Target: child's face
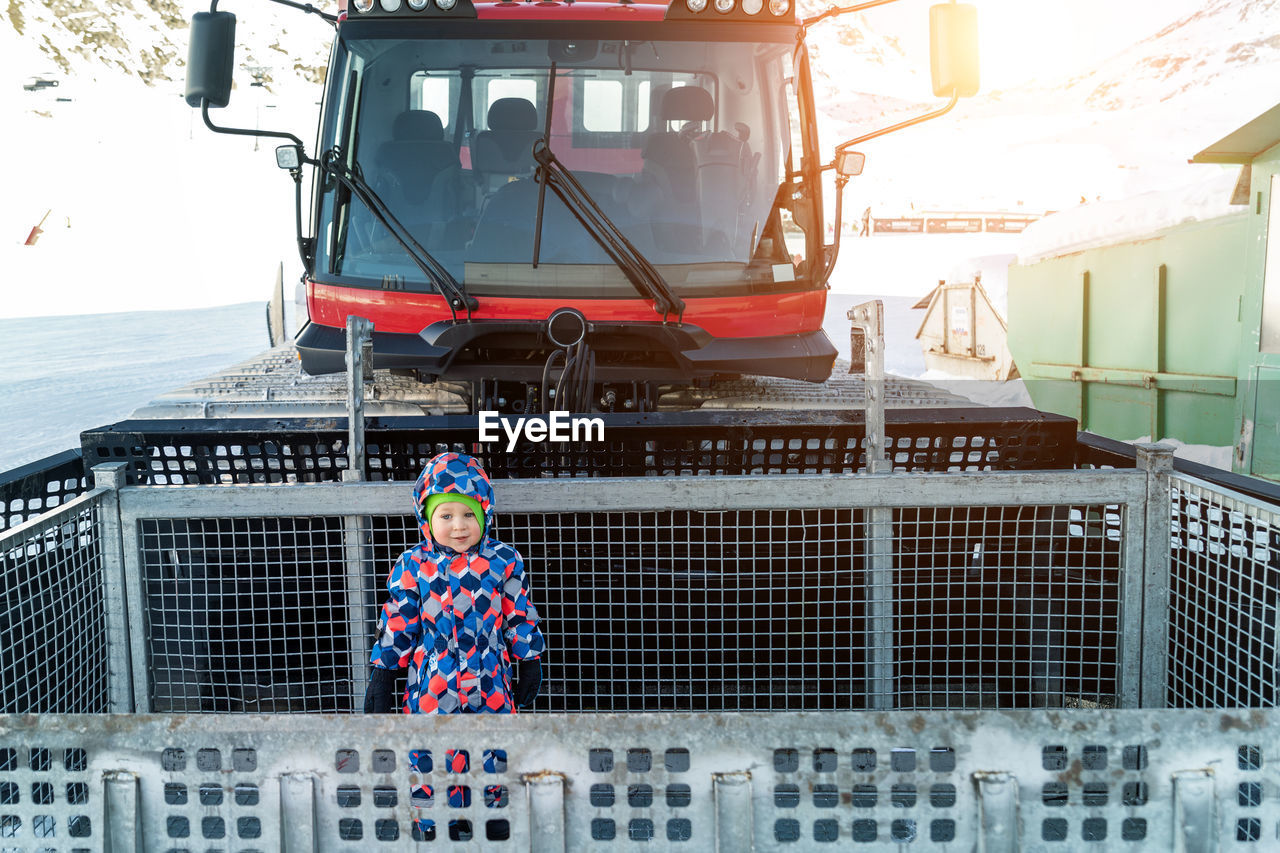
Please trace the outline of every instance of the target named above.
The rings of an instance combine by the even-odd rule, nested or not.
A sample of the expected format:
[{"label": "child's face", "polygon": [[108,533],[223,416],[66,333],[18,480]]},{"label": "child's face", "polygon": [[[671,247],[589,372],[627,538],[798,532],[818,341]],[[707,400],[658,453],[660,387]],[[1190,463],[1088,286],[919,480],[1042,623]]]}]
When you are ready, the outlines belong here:
[{"label": "child's face", "polygon": [[481,526],[472,509],[460,502],[442,502],[435,507],[430,520],[431,533],[438,544],[459,553],[463,553],[479,542],[481,535]]}]

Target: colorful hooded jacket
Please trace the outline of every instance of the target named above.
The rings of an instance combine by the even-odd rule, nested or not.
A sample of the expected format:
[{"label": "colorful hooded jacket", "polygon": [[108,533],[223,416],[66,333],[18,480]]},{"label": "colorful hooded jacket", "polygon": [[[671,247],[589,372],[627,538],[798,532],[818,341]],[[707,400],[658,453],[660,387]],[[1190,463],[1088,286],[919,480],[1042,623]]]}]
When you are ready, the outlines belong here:
[{"label": "colorful hooded jacket", "polygon": [[[529,600],[530,586],[520,553],[491,536],[495,514],[493,490],[483,469],[473,457],[447,452],[430,459],[414,487],[414,511],[424,540],[400,556],[388,577],[388,598],[382,609],[370,662],[381,669],[409,668],[404,713],[515,713],[509,662],[539,657],[545,649],[536,609]],[[484,527],[480,542],[462,555],[435,543],[422,505],[428,494],[459,493],[476,499],[484,510]]]}]

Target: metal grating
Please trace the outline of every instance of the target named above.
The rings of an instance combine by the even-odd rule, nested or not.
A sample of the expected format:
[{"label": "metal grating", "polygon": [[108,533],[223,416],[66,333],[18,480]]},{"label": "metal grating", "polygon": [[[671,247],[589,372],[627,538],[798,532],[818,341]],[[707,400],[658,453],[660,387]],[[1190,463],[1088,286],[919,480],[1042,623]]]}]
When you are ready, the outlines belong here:
[{"label": "metal grating", "polygon": [[66,713],[103,713],[109,710],[107,632],[104,598],[104,562],[102,556],[101,495],[80,497],[49,513],[0,535],[0,649],[4,650],[0,671],[0,712],[31,714]]},{"label": "metal grating", "polygon": [[1121,507],[1112,505],[912,508],[894,511],[893,585],[872,592],[892,602],[894,617],[893,648],[896,682],[895,708],[1117,707],[1119,691],[1120,618],[1123,599],[1125,516]]},{"label": "metal grating", "polygon": [[[1019,507],[897,508],[888,575],[868,570],[866,509],[755,509],[514,513],[500,515],[500,536],[524,554],[551,649],[544,661],[544,688],[535,710],[576,712],[848,710],[877,707],[937,708],[1115,706],[1124,526],[1119,509],[1105,506]],[[140,522],[140,545],[146,589],[152,710],[160,711],[296,713],[346,711],[359,706],[367,673],[368,642],[389,568],[400,553],[420,538],[411,516],[144,520]],[[868,664],[880,653],[892,661],[888,678],[878,681]],[[875,623],[870,616],[886,601],[893,617]]]},{"label": "metal grating", "polygon": [[[857,472],[865,468],[863,412],[696,412],[602,416],[606,440],[598,443],[521,443],[508,453],[506,440],[479,445],[475,416],[397,417],[369,418],[366,430],[367,480],[415,480],[428,458],[449,449],[478,456],[493,479],[567,477],[694,476]],[[89,465],[118,461],[128,462],[128,485],[337,482],[347,464],[346,419],[244,420],[127,421],[83,433],[84,453]],[[895,471],[948,471],[1070,469],[1075,465],[1075,421],[1026,409],[944,409],[887,411],[888,450]]]},{"label": "metal grating", "polygon": [[488,850],[540,848],[611,850],[660,849],[805,850],[832,847],[1011,850],[1150,849],[1269,850],[1280,809],[1274,794],[1280,779],[1274,736],[1278,711],[1051,711],[922,712],[595,717],[529,716],[494,718],[380,718],[376,727],[363,718],[278,719],[166,715],[113,716],[88,727],[83,717],[7,717],[0,728],[0,844],[24,849],[111,850],[124,840],[142,850],[215,849],[399,850],[410,840]]},{"label": "metal grating", "polygon": [[1258,501],[1195,478],[1174,474],[1171,478],[1171,555],[1169,597],[1169,653],[1168,700],[1170,707],[1274,707],[1280,694],[1280,651],[1277,644],[1277,630],[1280,625],[1280,514]]},{"label": "metal grating", "polygon": [[361,594],[370,600],[354,626],[348,608],[343,519],[331,518],[144,520],[138,522],[147,607],[151,708],[167,712],[277,713],[350,711],[353,690],[350,658],[353,635],[373,633],[373,576],[364,579]]},{"label": "metal grating", "polygon": [[13,528],[78,496],[86,490],[86,477],[79,449],[62,452],[0,474],[0,532]]}]

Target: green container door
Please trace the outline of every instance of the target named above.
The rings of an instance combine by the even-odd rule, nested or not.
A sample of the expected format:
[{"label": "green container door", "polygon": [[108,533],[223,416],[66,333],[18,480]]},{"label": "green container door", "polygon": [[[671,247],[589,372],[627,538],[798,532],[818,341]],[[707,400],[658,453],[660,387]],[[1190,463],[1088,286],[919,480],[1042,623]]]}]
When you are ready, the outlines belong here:
[{"label": "green container door", "polygon": [[1248,218],[1241,214],[1165,229],[1147,239],[1105,246],[1009,269],[1008,336],[1013,357],[1037,408],[1077,418],[1081,429],[1123,440],[1174,437],[1188,444],[1231,445],[1234,437],[1241,299],[1246,281]]},{"label": "green container door", "polygon": [[1249,333],[1242,339],[1240,347],[1240,375],[1247,379],[1240,399],[1239,416],[1241,425],[1237,440],[1234,464],[1237,471],[1280,481],[1280,146],[1275,146],[1253,161],[1251,193],[1251,238],[1249,246],[1250,272],[1245,298],[1245,316],[1254,319]]}]

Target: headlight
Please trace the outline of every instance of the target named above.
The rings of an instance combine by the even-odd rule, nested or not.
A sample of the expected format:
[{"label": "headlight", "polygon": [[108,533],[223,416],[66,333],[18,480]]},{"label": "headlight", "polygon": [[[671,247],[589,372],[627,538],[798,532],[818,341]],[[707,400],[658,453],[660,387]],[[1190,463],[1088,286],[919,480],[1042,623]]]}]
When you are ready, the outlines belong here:
[{"label": "headlight", "polygon": [[689,11],[694,13],[698,13],[704,10],[707,4],[707,0],[686,0],[686,5]]},{"label": "headlight", "polygon": [[393,13],[399,11],[401,4],[401,0],[380,0],[381,8],[388,13]]},{"label": "headlight", "polygon": [[770,13],[776,16],[781,16],[787,14],[790,9],[790,0],[770,0],[769,5]]},{"label": "headlight", "polygon": [[443,11],[448,11],[454,8],[456,4],[456,0],[435,0],[436,6]]},{"label": "headlight", "polygon": [[732,11],[735,4],[735,0],[714,0],[714,7],[716,11],[723,14]]},{"label": "headlight", "polygon": [[742,8],[745,13],[749,15],[756,15],[763,9],[763,0],[743,0],[742,4]]},{"label": "headlight", "polygon": [[410,8],[415,11],[422,11],[428,5],[428,0],[407,0],[407,3]]},{"label": "headlight", "polygon": [[356,10],[361,13],[368,13],[372,8],[373,4],[373,0],[354,0],[354,5]]}]

